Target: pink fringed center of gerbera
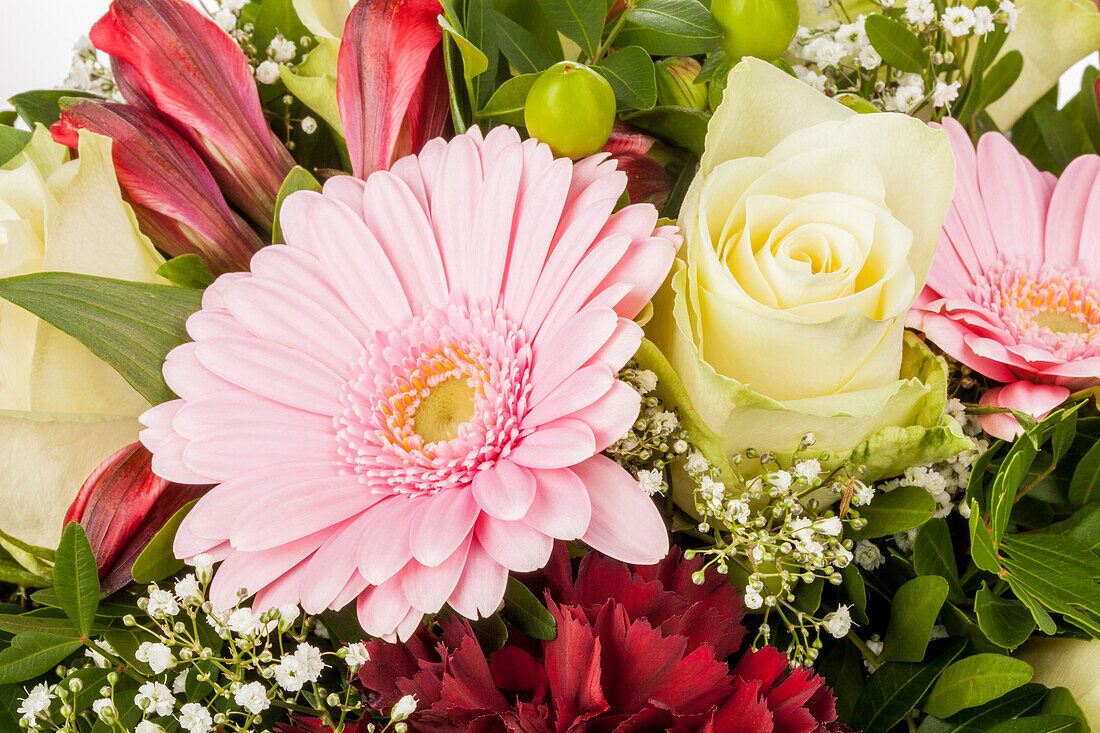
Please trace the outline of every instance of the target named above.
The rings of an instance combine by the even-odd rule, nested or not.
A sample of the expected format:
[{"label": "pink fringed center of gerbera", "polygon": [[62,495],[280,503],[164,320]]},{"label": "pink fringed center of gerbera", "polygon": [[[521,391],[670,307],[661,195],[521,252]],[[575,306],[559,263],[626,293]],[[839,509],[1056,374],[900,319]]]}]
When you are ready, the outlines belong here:
[{"label": "pink fringed center of gerbera", "polygon": [[507,455],[521,435],[520,425],[529,399],[531,351],[526,334],[501,311],[489,305],[449,304],[414,319],[405,327],[377,337],[367,347],[358,364],[359,372],[346,383],[340,398],[345,410],[335,418],[340,454],[365,485],[386,493],[434,492],[468,486],[478,470]]},{"label": "pink fringed center of gerbera", "polygon": [[996,313],[1017,343],[1033,345],[1050,351],[1056,357],[1067,361],[1100,354],[1100,288],[1092,278],[1083,275],[1075,268],[1044,267],[1036,278],[1025,266],[1003,265],[976,282],[974,301]]}]

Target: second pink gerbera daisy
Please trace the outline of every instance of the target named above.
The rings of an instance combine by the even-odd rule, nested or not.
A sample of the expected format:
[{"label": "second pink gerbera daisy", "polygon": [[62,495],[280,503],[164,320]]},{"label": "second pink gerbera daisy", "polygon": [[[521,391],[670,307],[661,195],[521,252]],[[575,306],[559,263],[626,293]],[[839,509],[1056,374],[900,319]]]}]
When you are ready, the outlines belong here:
[{"label": "second pink gerbera daisy", "polygon": [[492,614],[501,603],[508,571],[534,571],[547,561],[555,539],[579,539],[621,561],[656,563],[669,549],[665,528],[655,506],[627,472],[599,453],[626,432],[638,415],[639,396],[615,375],[638,348],[642,330],[631,321],[666,276],[680,239],[673,228],[656,227],[657,211],[647,204],[612,213],[626,177],[598,156],[573,164],[506,127],[482,137],[476,129],[449,142],[438,140],[365,181],[343,176],[329,180],[323,194],[297,193],[287,199],[280,216],[288,245],[265,248],[252,259],[251,272],[221,276],[205,293],[203,309],[187,321],[191,342],[170,353],[163,372],[179,399],[146,412],[143,441],[154,453],[154,471],[173,482],[220,484],[199,501],[177,533],[175,552],[186,559],[204,552],[224,561],[215,575],[210,596],[217,607],[231,606],[240,587],[255,595],[256,609],[297,602],[313,613],[358,599],[359,620],[373,636],[408,638],[424,615],[447,605],[467,617]]}]

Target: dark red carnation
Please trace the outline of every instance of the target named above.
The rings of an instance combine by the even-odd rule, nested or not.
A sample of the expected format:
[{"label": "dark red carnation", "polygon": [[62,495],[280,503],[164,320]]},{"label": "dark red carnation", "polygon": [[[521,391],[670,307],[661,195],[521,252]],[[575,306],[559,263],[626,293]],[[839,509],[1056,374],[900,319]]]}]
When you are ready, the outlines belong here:
[{"label": "dark red carnation", "polygon": [[676,548],[658,566],[631,566],[592,552],[581,559],[575,574],[564,545],[559,544],[547,568],[527,580],[530,588],[543,594],[557,623],[557,638],[541,643],[513,630],[507,646],[486,657],[466,620],[442,620],[438,634],[424,629],[404,645],[375,642],[368,645],[372,661],[360,672],[359,680],[374,708],[385,711],[404,695],[416,695],[419,707],[410,720],[410,729],[432,733],[467,731],[479,733],[639,733],[658,730],[718,733],[820,733],[837,730],[834,698],[820,677],[807,670],[789,671],[787,658],[772,647],[743,654],[732,668],[724,661],[738,650],[745,634],[741,597],[723,578],[710,571],[700,586],[691,581],[702,561],[684,561]]}]

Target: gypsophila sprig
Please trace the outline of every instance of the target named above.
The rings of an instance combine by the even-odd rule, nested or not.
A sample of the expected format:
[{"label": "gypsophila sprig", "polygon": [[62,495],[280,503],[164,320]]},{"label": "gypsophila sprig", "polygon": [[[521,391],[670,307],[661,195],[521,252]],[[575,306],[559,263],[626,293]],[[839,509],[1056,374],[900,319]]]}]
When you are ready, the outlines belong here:
[{"label": "gypsophila sprig", "polygon": [[[835,636],[841,627],[852,622],[846,610],[819,616],[799,608],[795,603],[798,586],[819,581],[840,585],[841,571],[853,561],[853,541],[842,538],[845,528],[860,529],[864,523],[856,508],[869,503],[874,491],[858,479],[859,472],[848,467],[826,473],[818,459],[803,456],[815,444],[813,435],[805,436],[789,468],[783,468],[773,455],[750,450],[733,458],[734,485],[723,483],[717,469],[697,451],[688,452],[683,470],[696,482],[696,511],[702,518],[697,531],[708,539],[709,547],[689,551],[690,555],[701,556],[720,573],[744,578],[746,607],[762,611],[764,618],[754,643],[757,647],[773,642],[772,627],[777,624],[789,633],[790,640],[786,652],[795,664],[810,665],[817,658],[823,631]],[[823,499],[835,496],[837,509],[823,509]],[[760,468],[743,473],[741,467],[751,464]]]},{"label": "gypsophila sprig", "polygon": [[914,68],[898,69],[885,60],[867,33],[867,15],[851,16],[842,2],[829,3],[819,10],[832,10],[814,27],[800,27],[789,49],[795,74],[806,83],[859,109],[861,98],[873,105],[865,111],[881,110],[928,116],[936,120],[948,115],[957,115],[961,91],[969,84],[973,68],[975,46],[985,38],[993,46],[1016,27],[1019,11],[1010,0],[994,8],[980,6],[973,8],[956,0],[937,2],[930,0],[871,0],[880,15],[900,24],[919,41],[927,60],[926,67],[916,74]]},{"label": "gypsophila sprig", "polygon": [[[144,616],[126,615],[122,624],[142,640],[134,650],[132,664],[102,639],[91,640],[86,654],[74,657],[75,667],[54,670],[62,681],[54,686],[44,682],[28,690],[18,706],[23,728],[51,731],[90,731],[98,723],[114,726],[111,730],[160,731],[179,728],[188,733],[263,731],[292,714],[319,720],[335,733],[351,730],[368,711],[353,683],[356,673],[371,660],[363,643],[333,649],[315,618],[303,615],[298,607],[290,605],[257,613],[242,604],[223,611],[215,610],[206,597],[212,574],[210,558],[199,556],[194,571],[176,579],[169,590],[153,583],[137,604]],[[81,689],[83,676],[100,669],[99,676],[86,678],[105,681],[84,704],[84,709],[74,709],[75,693]],[[389,720],[381,719],[378,730],[394,729],[408,713],[409,702],[393,711]]]}]

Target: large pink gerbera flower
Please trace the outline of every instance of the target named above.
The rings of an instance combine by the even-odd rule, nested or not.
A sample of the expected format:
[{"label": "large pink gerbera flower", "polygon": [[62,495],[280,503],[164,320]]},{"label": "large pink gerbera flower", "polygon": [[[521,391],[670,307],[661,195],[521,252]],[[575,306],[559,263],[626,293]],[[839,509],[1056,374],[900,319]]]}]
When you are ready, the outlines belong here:
[{"label": "large pink gerbera flower", "polygon": [[251,272],[223,275],[205,292],[203,309],[188,320],[193,341],[170,353],[163,371],[179,399],[146,412],[143,441],[154,453],[154,471],[171,481],[220,485],[200,500],[178,531],[174,550],[182,558],[208,553],[223,560],[210,589],[215,606],[230,606],[241,587],[254,594],[257,609],[299,602],[311,613],[357,600],[362,627],[375,636],[408,638],[423,616],[447,605],[468,618],[494,613],[502,599],[508,571],[534,571],[549,559],[554,539],[579,539],[617,559],[654,564],[668,552],[667,534],[656,508],[631,475],[598,453],[626,432],[637,416],[640,396],[615,376],[641,343],[641,329],[631,321],[665,278],[680,239],[673,228],[656,228],[657,212],[648,204],[613,212],[626,178],[600,156],[572,164],[506,127],[483,137],[475,128],[447,143],[440,139],[364,181],[347,176],[328,180],[323,194],[297,193],[287,199],[280,216],[288,245],[265,248],[252,259]]},{"label": "large pink gerbera flower", "polygon": [[[950,119],[944,121],[956,159],[956,189],[926,286],[910,315],[910,325],[921,330],[949,355],[992,380],[1007,383],[988,392],[981,401],[1041,417],[1069,397],[1070,391],[1100,383],[1100,168],[1100,157],[1093,154],[1076,159],[1059,178],[1036,169],[1004,136],[993,133],[982,136],[976,151],[962,126]],[[994,436],[1010,439],[1023,431],[1012,415],[983,416],[983,427]]]}]

